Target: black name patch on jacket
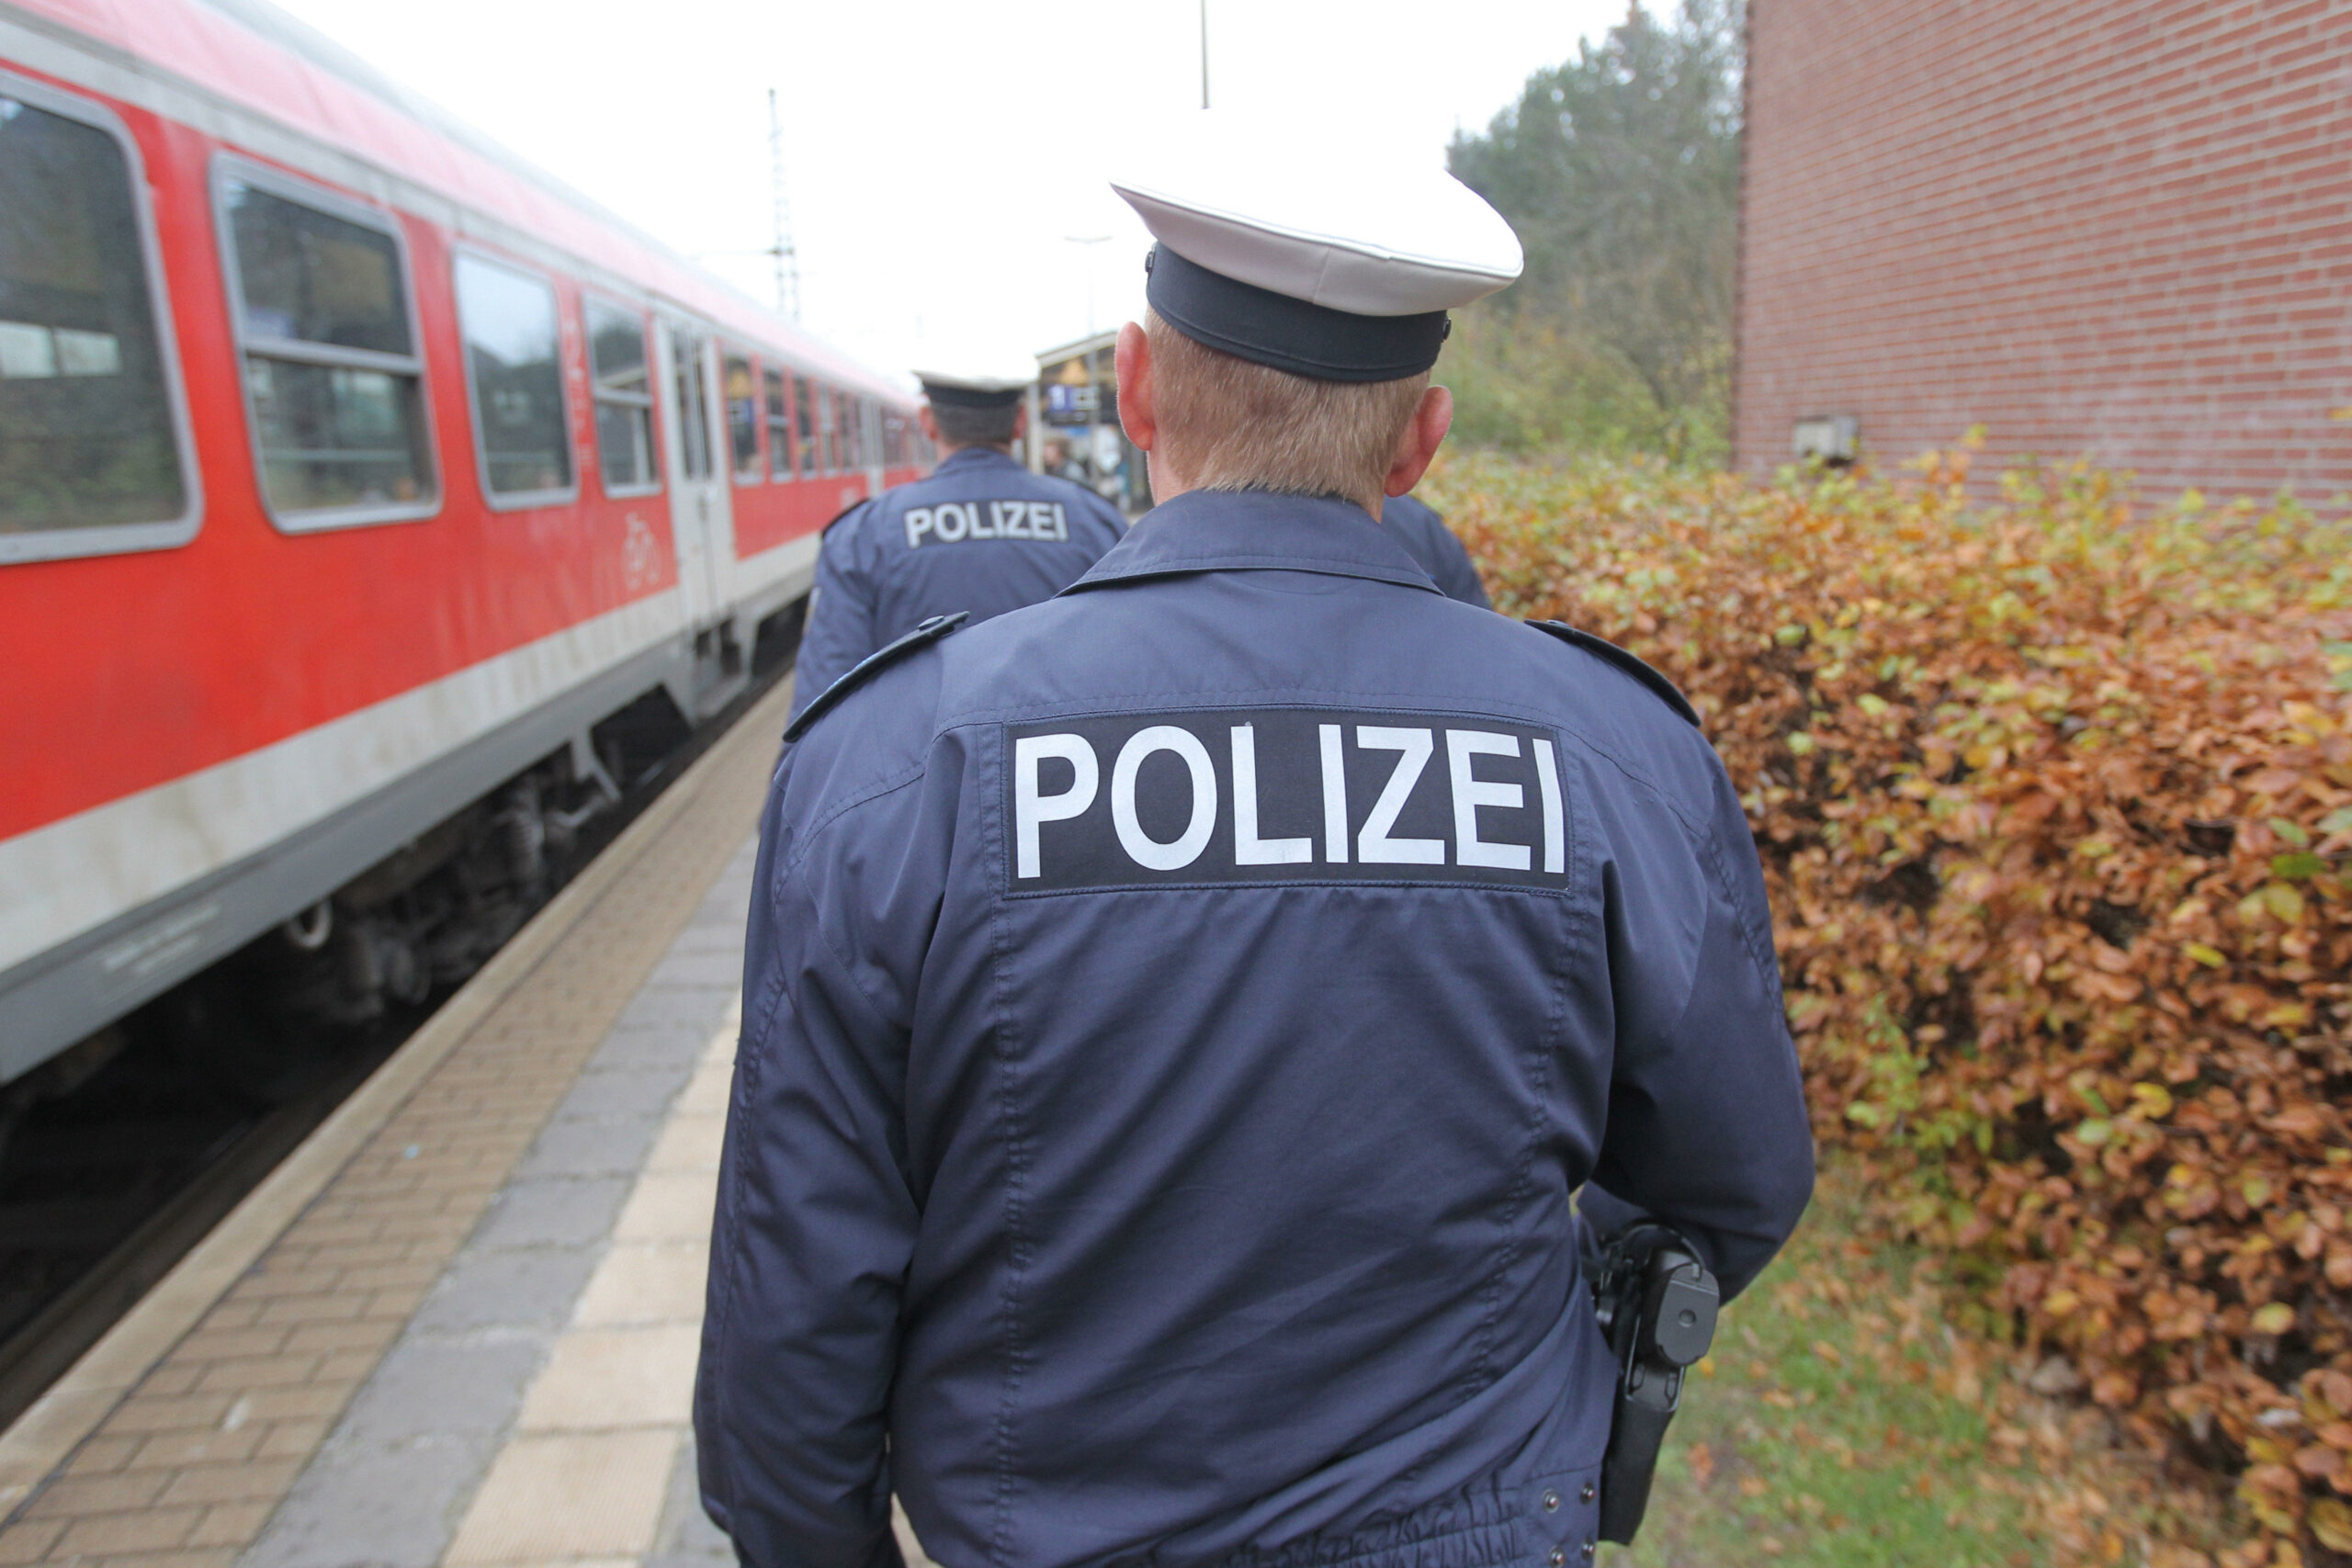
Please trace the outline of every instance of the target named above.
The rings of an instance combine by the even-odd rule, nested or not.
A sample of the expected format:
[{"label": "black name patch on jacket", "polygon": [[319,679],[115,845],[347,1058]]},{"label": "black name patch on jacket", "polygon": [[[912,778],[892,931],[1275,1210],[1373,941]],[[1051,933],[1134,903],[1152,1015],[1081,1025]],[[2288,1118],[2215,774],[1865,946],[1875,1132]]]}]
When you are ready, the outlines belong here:
[{"label": "black name patch on jacket", "polygon": [[1550,730],[1481,717],[1306,709],[1157,712],[1006,727],[1009,890],[1013,893],[1211,884],[1428,881],[1566,889],[1567,866],[1566,825],[1555,739]]},{"label": "black name patch on jacket", "polygon": [[927,543],[949,543],[984,539],[1028,539],[1045,541],[1067,541],[1070,536],[1062,502],[1011,500],[984,500],[969,502],[944,502],[906,510],[902,519],[909,548],[918,548]]}]

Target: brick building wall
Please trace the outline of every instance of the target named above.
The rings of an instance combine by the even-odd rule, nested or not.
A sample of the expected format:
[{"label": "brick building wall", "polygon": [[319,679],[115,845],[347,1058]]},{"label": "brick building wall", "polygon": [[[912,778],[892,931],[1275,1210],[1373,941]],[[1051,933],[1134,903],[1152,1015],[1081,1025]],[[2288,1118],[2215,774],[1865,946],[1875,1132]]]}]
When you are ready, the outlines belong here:
[{"label": "brick building wall", "polygon": [[1991,458],[2088,457],[2137,473],[2148,493],[2271,494],[2284,486],[2314,502],[2352,491],[2352,423],[2330,418],[2352,401],[2352,0],[1752,0],[1735,432],[1736,461],[1754,472],[1788,461],[1794,422],[1807,415],[1859,415],[1864,452],[1883,468],[1983,423]]}]

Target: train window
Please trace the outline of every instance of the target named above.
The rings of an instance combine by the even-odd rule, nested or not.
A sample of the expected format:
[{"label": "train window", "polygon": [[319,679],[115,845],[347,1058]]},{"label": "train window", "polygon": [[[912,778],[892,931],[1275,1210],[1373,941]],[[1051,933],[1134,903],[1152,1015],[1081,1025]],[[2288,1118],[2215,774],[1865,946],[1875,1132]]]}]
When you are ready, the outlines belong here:
[{"label": "train window", "polygon": [[755,381],[750,360],[746,355],[729,354],[723,360],[723,378],[733,477],[737,484],[756,483],[761,478],[760,430],[762,423]]},{"label": "train window", "polygon": [[244,379],[266,503],[275,522],[290,531],[427,516],[437,505],[438,489],[429,443],[421,358],[398,225],[386,214],[274,174],[222,159],[218,165],[218,197],[230,263],[232,320],[243,355]]},{"label": "train window", "polygon": [[636,312],[591,298],[584,302],[590,352],[593,396],[603,485],[608,497],[651,493],[659,488],[653,453],[651,382],[649,377],[647,342],[643,319]]},{"label": "train window", "polygon": [[834,396],[836,441],[836,466],[844,471],[862,466],[856,401],[845,393],[836,392]]},{"label": "train window", "polygon": [[816,400],[810,382],[806,377],[794,377],[794,386],[799,471],[803,477],[814,476],[821,460],[816,437]]},{"label": "train window", "polygon": [[134,144],[104,109],[0,75],[0,562],[169,547],[193,536],[198,507],[155,254],[141,201],[145,185]]},{"label": "train window", "polygon": [[672,327],[671,333],[676,408],[680,424],[680,464],[686,479],[708,479],[713,472],[706,383],[703,368],[705,342],[697,333],[682,327]]},{"label": "train window", "polygon": [[768,474],[772,480],[788,480],[793,477],[790,439],[791,429],[784,374],[777,369],[767,368],[763,371],[763,391],[768,446]]},{"label": "train window", "polygon": [[816,401],[818,459],[821,470],[830,473],[841,468],[836,439],[837,424],[835,393],[820,385],[813,389]]},{"label": "train window", "polygon": [[455,261],[456,297],[466,351],[482,481],[493,505],[513,507],[562,502],[576,494],[570,423],[565,404],[556,291],[547,278],[463,251]]}]

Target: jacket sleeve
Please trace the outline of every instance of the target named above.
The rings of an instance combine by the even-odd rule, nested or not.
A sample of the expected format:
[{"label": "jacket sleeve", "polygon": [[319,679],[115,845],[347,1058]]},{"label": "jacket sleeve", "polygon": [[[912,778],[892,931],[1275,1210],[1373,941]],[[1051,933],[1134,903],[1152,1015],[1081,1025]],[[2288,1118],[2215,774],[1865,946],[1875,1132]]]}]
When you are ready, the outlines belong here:
[{"label": "jacket sleeve", "polygon": [[1603,1231],[1642,1212],[1679,1230],[1701,1249],[1728,1298],[1752,1281],[1792,1232],[1810,1197],[1815,1164],[1800,1071],[1787,1025],[1760,868],[1747,825],[1731,784],[1711,754],[1713,807],[1702,829],[1657,811],[1604,873],[1605,923],[1617,1025],[1606,1134],[1581,1209]]},{"label": "jacket sleeve", "polygon": [[[744,1017],[725,1139],[694,1415],[703,1501],[748,1568],[901,1568],[890,1526],[886,1411],[897,1358],[899,1303],[920,1215],[906,1173],[903,1095],[907,1028],[892,989],[860,952],[871,946],[854,934],[858,849],[803,855],[790,866],[791,831],[785,807],[793,761],[789,754],[767,807],[747,940]],[[857,824],[836,819],[825,837],[891,816],[868,805]]]},{"label": "jacket sleeve", "polygon": [[880,646],[875,628],[875,587],[858,555],[860,524],[872,513],[870,504],[856,508],[829,525],[820,543],[814,587],[797,660],[790,717],[795,717],[821,693]]}]

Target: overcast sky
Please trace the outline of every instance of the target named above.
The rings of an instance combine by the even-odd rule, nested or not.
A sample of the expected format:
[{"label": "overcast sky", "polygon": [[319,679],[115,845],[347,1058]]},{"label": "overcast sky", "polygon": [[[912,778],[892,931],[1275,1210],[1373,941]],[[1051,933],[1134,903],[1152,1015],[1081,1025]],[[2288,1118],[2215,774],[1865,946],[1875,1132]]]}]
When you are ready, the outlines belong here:
[{"label": "overcast sky", "polygon": [[[779,92],[805,324],[838,345],[892,373],[970,320],[1040,349],[1088,332],[1090,278],[1095,326],[1114,326],[1139,305],[1144,231],[1102,182],[1125,126],[1198,105],[1200,0],[1009,0],[985,5],[965,0],[277,0],[385,71],[767,302],[773,300],[770,262],[751,253],[770,243],[767,88]],[[1455,127],[1481,130],[1536,69],[1560,62],[1624,16],[1624,0],[1207,0],[1212,101],[1271,119],[1302,140],[1373,113],[1399,141],[1438,159]],[[1088,247],[1067,236],[1111,236]]]}]

